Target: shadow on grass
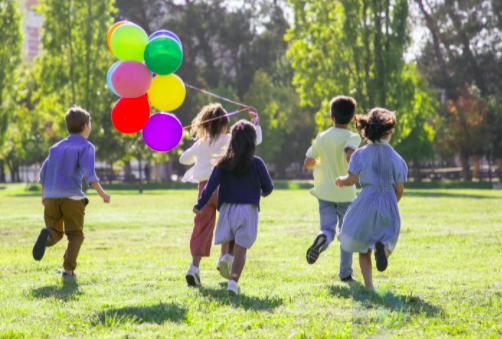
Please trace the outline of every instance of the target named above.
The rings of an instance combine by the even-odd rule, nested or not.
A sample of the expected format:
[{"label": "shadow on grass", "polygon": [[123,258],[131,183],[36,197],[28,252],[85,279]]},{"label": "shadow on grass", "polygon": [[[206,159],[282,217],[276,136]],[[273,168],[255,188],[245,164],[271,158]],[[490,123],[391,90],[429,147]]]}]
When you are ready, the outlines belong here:
[{"label": "shadow on grass", "polygon": [[442,192],[419,192],[415,191],[411,192],[407,191],[409,192],[405,192],[405,195],[411,197],[416,197],[439,198],[460,198],[465,199],[463,198],[478,199],[502,199],[502,197],[500,196],[486,195],[464,194],[458,194]]},{"label": "shadow on grass", "polygon": [[242,308],[247,311],[247,310],[260,311],[271,311],[278,306],[282,305],[282,300],[277,298],[262,298],[247,296],[245,294],[241,294],[235,297],[229,297],[226,290],[227,286],[227,283],[220,283],[221,289],[212,288],[208,288],[202,287],[199,289],[201,294],[205,297],[226,305],[231,305],[238,308]]},{"label": "shadow on grass", "polygon": [[74,299],[83,293],[79,290],[79,286],[77,281],[71,281],[63,280],[62,285],[60,286],[46,286],[36,289],[32,289],[31,294],[34,298],[41,298],[39,299],[48,298],[57,298],[55,299],[66,301]]},{"label": "shadow on grass", "polygon": [[347,298],[352,297],[353,301],[359,303],[363,308],[370,309],[384,308],[390,311],[395,311],[399,313],[407,314],[412,316],[416,315],[428,317],[436,317],[441,315],[445,312],[441,308],[427,302],[417,297],[399,295],[388,289],[381,290],[377,290],[377,293],[368,292],[362,284],[358,282],[353,282],[345,286],[334,285],[329,287],[331,294],[338,297]]},{"label": "shadow on grass", "polygon": [[129,323],[150,323],[161,324],[167,321],[175,322],[179,323],[187,319],[187,309],[178,306],[174,304],[169,304],[159,303],[159,304],[147,306],[131,306],[120,308],[114,308],[99,312],[97,315],[97,319],[93,322],[93,327],[99,323],[106,327],[110,327],[115,325]]}]

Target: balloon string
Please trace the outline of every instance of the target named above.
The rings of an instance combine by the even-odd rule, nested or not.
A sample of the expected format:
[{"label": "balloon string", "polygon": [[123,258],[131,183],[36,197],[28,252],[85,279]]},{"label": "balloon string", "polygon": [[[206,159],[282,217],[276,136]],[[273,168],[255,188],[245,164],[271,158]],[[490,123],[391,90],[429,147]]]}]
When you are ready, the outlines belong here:
[{"label": "balloon string", "polygon": [[[234,111],[226,114],[222,116],[214,118],[199,122],[198,123],[183,127],[183,129],[187,129],[192,127],[195,126],[199,125],[215,120],[225,117],[227,117],[235,115],[244,111],[250,110],[248,109],[250,108],[245,108],[238,111]],[[257,115],[253,112],[249,112],[252,114]]]},{"label": "balloon string", "polygon": [[235,104],[242,107],[251,107],[235,101],[228,99],[212,93],[198,88],[187,84],[185,84],[185,86],[196,90],[198,91],[222,100],[225,101]]}]

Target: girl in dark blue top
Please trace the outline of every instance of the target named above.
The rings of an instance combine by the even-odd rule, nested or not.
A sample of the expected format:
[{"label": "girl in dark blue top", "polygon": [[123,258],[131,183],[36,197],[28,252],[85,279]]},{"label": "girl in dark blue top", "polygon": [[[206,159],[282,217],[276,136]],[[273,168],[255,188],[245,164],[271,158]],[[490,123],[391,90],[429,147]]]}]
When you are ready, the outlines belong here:
[{"label": "girl in dark blue top", "polygon": [[229,253],[235,257],[232,264],[222,260],[221,265],[231,265],[231,275],[227,290],[230,295],[238,295],[240,290],[237,284],[245,264],[246,251],[252,246],[256,239],[257,235],[259,204],[261,196],[265,197],[271,194],[274,187],[272,181],[263,161],[258,157],[254,156],[256,140],[256,130],[254,125],[242,119],[231,128],[232,139],[225,153],[218,161],[197,203],[194,207],[194,213],[198,214],[207,203],[219,185],[217,207],[220,212],[215,233],[215,244],[221,244],[230,240]]}]

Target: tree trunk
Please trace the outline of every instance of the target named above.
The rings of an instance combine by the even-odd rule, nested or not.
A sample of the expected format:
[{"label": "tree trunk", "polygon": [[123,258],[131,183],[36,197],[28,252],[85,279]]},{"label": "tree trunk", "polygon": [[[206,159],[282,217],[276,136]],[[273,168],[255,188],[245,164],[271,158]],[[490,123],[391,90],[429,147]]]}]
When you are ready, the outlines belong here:
[{"label": "tree trunk", "polygon": [[152,181],[155,180],[157,182],[159,182],[160,176],[159,177],[160,166],[160,162],[155,162],[154,170],[153,172]]},{"label": "tree trunk", "polygon": [[497,167],[497,173],[500,180],[502,180],[502,158],[498,158],[494,161],[496,161]]},{"label": "tree trunk", "polygon": [[123,166],[124,174],[124,181],[127,182],[131,181],[132,175],[132,170],[130,161],[124,161],[124,168]]},{"label": "tree trunk", "polygon": [[142,194],[143,192],[143,188],[142,171],[142,163],[141,158],[140,156],[138,160],[139,162],[139,193]]},{"label": "tree trunk", "polygon": [[480,165],[479,156],[477,155],[472,155],[471,158],[471,160],[473,168],[473,178],[479,179],[481,178],[480,173]]},{"label": "tree trunk", "polygon": [[109,184],[112,184],[113,179],[114,175],[113,168],[113,162],[110,161],[110,169],[109,180]]},{"label": "tree trunk", "polygon": [[462,168],[462,177],[464,181],[469,181],[470,179],[470,171],[469,156],[467,155],[462,155],[461,153],[460,157]]},{"label": "tree trunk", "polygon": [[0,159],[0,183],[4,183],[6,182],[4,166],[4,160],[2,159]]}]

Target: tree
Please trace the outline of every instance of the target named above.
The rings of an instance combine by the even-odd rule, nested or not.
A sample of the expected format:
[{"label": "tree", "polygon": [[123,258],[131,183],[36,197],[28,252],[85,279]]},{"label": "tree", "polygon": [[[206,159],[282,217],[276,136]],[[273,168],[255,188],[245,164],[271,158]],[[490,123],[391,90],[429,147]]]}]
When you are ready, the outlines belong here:
[{"label": "tree", "polygon": [[403,58],[403,53],[409,42],[409,30],[407,25],[408,9],[406,0],[389,0],[381,1],[359,0],[349,0],[327,2],[320,0],[291,0],[295,15],[295,26],[288,31],[287,38],[291,44],[288,54],[294,59],[293,66],[295,73],[294,83],[297,87],[303,105],[309,105],[318,109],[316,122],[320,130],[330,127],[328,102],[331,98],[340,94],[353,96],[358,103],[358,114],[377,106],[397,111],[398,125],[392,143],[399,146],[414,130],[413,139],[416,135],[427,136],[422,140],[430,140],[429,134],[433,131],[427,126],[427,117],[418,117],[425,112],[431,112],[433,101],[422,99],[427,95],[422,88],[416,84],[420,82],[414,63],[406,63]]},{"label": "tree", "polygon": [[[448,145],[454,149],[460,156],[462,167],[462,175],[464,180],[470,180],[470,172],[469,157],[473,155],[478,155],[486,144],[486,137],[483,132],[486,131],[487,123],[486,119],[488,108],[482,99],[480,91],[476,86],[466,84],[463,88],[459,89],[459,95],[456,101],[450,100],[447,106],[448,111],[441,135]],[[479,177],[479,168],[478,173],[475,177]]]},{"label": "tree", "polygon": [[66,134],[63,116],[67,109],[73,105],[79,105],[91,113],[93,124],[93,131],[90,137],[91,142],[96,143],[97,157],[112,163],[122,158],[126,151],[127,146],[122,139],[122,135],[113,128],[110,117],[110,112],[113,104],[118,98],[109,91],[106,85],[106,75],[109,67],[116,61],[108,49],[106,42],[107,31],[113,22],[111,15],[115,12],[112,0],[87,0],[83,1],[51,0],[46,0],[41,2],[37,10],[44,16],[44,29],[42,35],[43,52],[41,56],[36,62],[39,66],[40,76],[40,83],[37,95],[38,104],[36,108],[53,116],[57,123],[55,127],[56,133],[62,135]]},{"label": "tree", "polygon": [[[8,129],[10,125],[11,113],[15,105],[15,95],[13,92],[16,77],[15,75],[17,67],[21,61],[21,47],[22,43],[21,20],[18,1],[13,0],[0,0],[0,64],[2,65],[0,69],[0,150],[5,141]],[[0,182],[5,182],[4,165],[3,157],[0,161]]]}]

